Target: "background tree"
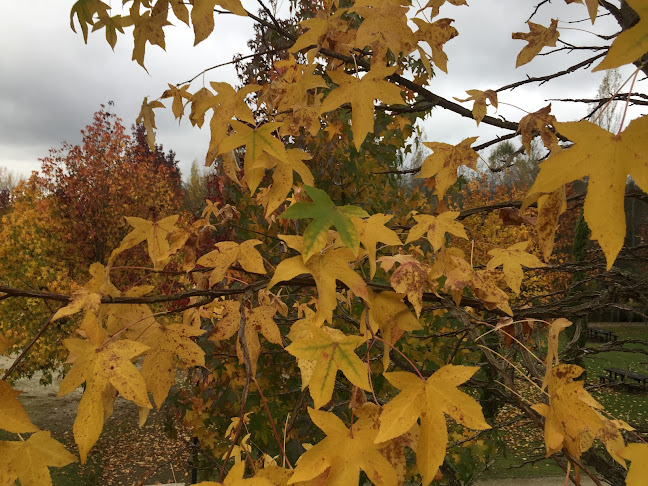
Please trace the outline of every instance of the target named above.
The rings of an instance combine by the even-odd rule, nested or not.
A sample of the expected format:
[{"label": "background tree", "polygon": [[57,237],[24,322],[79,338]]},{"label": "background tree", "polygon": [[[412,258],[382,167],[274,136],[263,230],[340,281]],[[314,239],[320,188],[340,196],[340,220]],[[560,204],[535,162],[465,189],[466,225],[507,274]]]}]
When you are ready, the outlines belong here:
[{"label": "background tree", "polygon": [[110,252],[127,233],[129,226],[123,216],[133,216],[158,219],[177,211],[181,205],[180,177],[173,151],[165,155],[160,146],[151,151],[145,141],[142,127],[135,126],[133,137],[128,136],[119,118],[102,107],[93,117],[93,123],[82,130],[82,144],[72,146],[66,143],[61,148],[50,150],[50,155],[42,159],[41,177],[43,187],[49,192],[48,198],[57,217],[66,222],[65,231],[59,236],[76,251],[60,257],[65,259],[72,258],[71,267],[77,269],[95,262],[105,263]]}]

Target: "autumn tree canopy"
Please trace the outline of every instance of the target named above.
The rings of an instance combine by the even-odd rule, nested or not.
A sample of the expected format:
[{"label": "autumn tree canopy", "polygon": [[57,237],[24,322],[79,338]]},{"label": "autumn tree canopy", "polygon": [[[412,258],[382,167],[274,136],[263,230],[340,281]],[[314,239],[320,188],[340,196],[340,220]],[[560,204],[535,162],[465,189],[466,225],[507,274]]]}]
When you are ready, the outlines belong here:
[{"label": "autumn tree canopy", "polygon": [[[260,12],[237,0],[127,0],[121,8],[96,0],[79,0],[71,10],[72,25],[87,40],[90,31],[102,31],[110,45],[133,34],[133,59],[144,68],[149,44],[165,48],[171,27],[192,29],[196,44],[222,34],[216,26],[236,14],[254,23],[253,55],[237,61],[241,86],[229,85],[209,66],[202,75],[143,100],[140,117],[151,153],[155,153],[155,113],[164,109],[211,133],[204,162],[217,168],[204,209],[195,222],[165,213],[160,202],[146,215],[125,215],[130,233],[118,237],[119,222],[102,217],[102,200],[119,194],[119,169],[105,170],[91,163],[107,154],[118,158],[129,151],[123,136],[92,137],[75,151],[66,169],[51,157],[51,189],[67,187],[60,214],[96,242],[88,272],[66,291],[34,291],[18,284],[0,286],[4,302],[20,298],[56,304],[40,332],[44,337],[56,323],[67,322],[73,330],[58,349],[69,357],[60,397],[85,385],[72,433],[83,463],[93,451],[118,394],[139,406],[141,420],[163,408],[171,394],[181,419],[190,429],[205,465],[204,485],[371,484],[460,484],[473,480],[502,446],[497,433],[510,421],[524,420],[543,437],[545,453],[574,478],[603,476],[613,484],[641,485],[648,452],[644,427],[607,414],[576,362],[591,350],[578,345],[588,315],[614,304],[645,315],[647,290],[645,276],[618,263],[645,259],[645,245],[626,246],[625,199],[645,199],[648,188],[648,116],[624,117],[614,133],[596,124],[596,114],[578,121],[557,120],[551,105],[524,107],[518,120],[501,119],[496,112],[514,88],[552,81],[576,71],[595,71],[635,65],[624,88],[599,101],[646,105],[636,85],[646,67],[648,11],[644,0],[567,2],[581,23],[597,35],[597,46],[561,45],[560,34],[571,25],[555,18],[545,25],[534,22],[537,13],[555,8],[549,1],[530,5],[529,20],[510,36],[521,48],[512,65],[523,66],[552,51],[557,70],[538,77],[521,76],[502,87],[479,85],[452,99],[435,94],[435,73],[453,71],[444,46],[460,34],[450,17],[455,9],[472,9],[464,0],[431,0],[424,5],[406,0],[294,0],[286,20],[260,0]],[[44,431],[37,431],[10,386],[11,368],[0,383],[0,427],[18,437],[0,443],[0,480],[49,483],[47,469],[78,460]],[[517,137],[528,161],[542,144],[539,171],[525,184],[500,185],[502,192],[477,190],[478,180],[464,177],[496,143]],[[473,120],[476,126],[457,143],[419,137],[417,123],[435,109]],[[86,215],[67,176],[77,170],[97,180],[101,197]],[[577,258],[563,239],[572,231],[591,240]],[[428,152],[419,166],[406,167],[405,158],[421,142]],[[141,171],[142,183],[153,186],[165,164],[154,164]],[[88,132],[104,133],[109,122],[102,113]],[[497,127],[499,135],[488,140],[477,137],[484,126]],[[618,30],[606,32],[599,17],[610,13]],[[186,370],[190,382],[176,389],[177,370]],[[497,28],[497,18],[481,18],[485,33]],[[594,50],[592,57],[575,62],[573,51]],[[7,338],[1,338],[0,352],[18,351]],[[29,454],[38,466],[38,475],[21,459]],[[520,382],[533,391],[522,397]],[[637,186],[626,191],[629,176]],[[146,263],[132,264],[133,254]]]}]

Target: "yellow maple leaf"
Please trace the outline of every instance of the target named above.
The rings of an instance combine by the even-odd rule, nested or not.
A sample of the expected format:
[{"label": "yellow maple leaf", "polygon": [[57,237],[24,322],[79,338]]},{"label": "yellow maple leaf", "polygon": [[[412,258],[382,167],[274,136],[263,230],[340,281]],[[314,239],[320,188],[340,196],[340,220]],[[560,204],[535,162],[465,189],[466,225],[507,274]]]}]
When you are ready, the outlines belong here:
[{"label": "yellow maple leaf", "polygon": [[91,312],[98,312],[101,301],[101,296],[99,293],[88,291],[85,287],[71,293],[71,299],[68,305],[65,306],[58,309],[52,318],[53,321],[75,314],[83,309]]},{"label": "yellow maple leaf", "polygon": [[349,430],[343,422],[333,413],[315,410],[309,408],[308,412],[313,422],[327,435],[324,439],[305,452],[299,459],[293,475],[287,483],[292,484],[313,479],[328,470],[327,484],[336,485],[358,485],[360,469],[364,471],[373,484],[381,486],[395,486],[397,482],[397,474],[393,467],[379,451],[380,446],[374,443],[377,432],[370,419],[362,418],[353,424],[353,431]]},{"label": "yellow maple leaf", "polygon": [[453,19],[440,19],[432,23],[427,22],[421,19],[415,18],[411,20],[416,24],[419,29],[415,34],[419,42],[426,42],[430,47],[433,62],[444,72],[447,73],[447,66],[448,58],[443,49],[445,43],[458,35],[458,31],[451,25]]},{"label": "yellow maple leaf", "polygon": [[549,259],[553,251],[555,234],[557,229],[560,215],[565,212],[567,208],[565,186],[563,186],[550,193],[539,196],[538,201],[538,213],[537,222],[535,227],[540,248],[546,263]]},{"label": "yellow maple leaf", "polygon": [[146,240],[149,255],[156,270],[164,267],[168,261],[170,246],[166,236],[178,230],[175,224],[179,220],[179,215],[172,215],[157,221],[150,221],[137,217],[125,217],[127,221],[134,229],[124,237],[119,247],[112,251],[109,262],[111,262],[123,251],[133,247]]},{"label": "yellow maple leaf", "polygon": [[608,270],[610,269],[623,245],[626,232],[626,221],[624,209],[624,199],[627,176],[631,175],[640,188],[648,192],[648,115],[632,121],[624,131],[616,135],[588,121],[557,123],[555,129],[575,143],[572,147],[552,155],[541,164],[541,170],[528,194],[528,198],[540,193],[550,193],[573,180],[589,177],[587,196],[584,205],[584,213],[585,219],[592,233],[592,239],[597,240],[606,257]]},{"label": "yellow maple leaf", "polygon": [[[256,374],[257,362],[261,351],[261,347],[258,335],[262,334],[269,342],[283,346],[281,335],[279,329],[273,319],[277,309],[273,306],[264,305],[250,309],[245,308],[245,338],[251,364],[252,375]],[[241,324],[240,303],[235,301],[223,301],[221,309],[214,312],[214,328],[209,340],[218,341],[225,340],[238,333]],[[244,363],[244,357],[239,338],[236,342],[237,355],[240,363]]]},{"label": "yellow maple leaf", "polygon": [[[309,274],[313,276],[318,292],[318,311],[315,321],[320,324],[326,321],[332,323],[333,310],[337,307],[336,288],[336,280],[343,282],[354,294],[364,299],[367,299],[367,289],[364,280],[350,268],[349,264],[355,260],[353,252],[345,247],[340,248],[331,248],[313,255],[305,262],[303,254],[283,260],[277,267],[273,276],[267,287],[269,289],[281,281],[286,281],[303,274]],[[285,235],[280,237],[292,248],[304,253],[303,237]]]},{"label": "yellow maple leaf", "polygon": [[308,153],[300,149],[290,149],[286,151],[286,160],[281,160],[271,156],[261,157],[251,169],[274,169],[272,176],[273,181],[266,195],[265,201],[266,209],[265,216],[267,217],[285,201],[288,194],[294,183],[294,171],[301,177],[303,184],[311,186],[315,183],[309,167],[303,162],[312,158]]},{"label": "yellow maple leaf", "polygon": [[423,477],[423,485],[427,486],[434,478],[444,459],[448,438],[444,414],[448,415],[461,424],[472,429],[482,430],[491,428],[485,421],[480,405],[472,398],[456,388],[467,380],[480,368],[463,366],[447,365],[438,370],[426,380],[408,372],[396,372],[384,373],[385,378],[401,392],[385,405],[380,416],[380,430],[374,442],[380,443],[397,437],[408,432],[416,423],[420,416],[421,426],[417,449],[417,465]]},{"label": "yellow maple leaf", "polygon": [[572,322],[564,318],[558,318],[552,322],[549,328],[547,342],[547,356],[545,365],[546,367],[546,371],[541,388],[543,389],[547,386],[553,367],[559,365],[559,334],[566,328],[572,325]]},{"label": "yellow maple leaf", "polygon": [[445,234],[448,233],[468,240],[468,238],[463,225],[455,220],[459,216],[459,212],[450,211],[446,211],[437,216],[421,214],[413,216],[417,223],[409,231],[406,243],[414,242],[425,234],[428,240],[432,246],[435,252],[445,246]]},{"label": "yellow maple leaf", "polygon": [[[163,28],[172,24],[167,20],[168,12],[168,8],[148,10],[141,14],[139,12],[140,5],[135,3],[131,6],[130,15],[134,28],[133,34],[134,44],[132,56],[132,60],[136,61],[146,70],[144,64],[145,50],[147,42],[153,45],[157,45],[165,50],[165,36]],[[148,135],[149,131],[147,126],[147,138],[152,151],[154,148],[151,144],[151,140]],[[153,122],[152,127],[155,127]]]},{"label": "yellow maple leaf", "polygon": [[513,245],[505,249],[497,248],[492,249],[487,253],[493,257],[487,264],[487,270],[493,270],[502,264],[503,267],[504,277],[509,287],[519,296],[520,288],[523,278],[523,273],[522,266],[529,268],[538,268],[546,266],[535,256],[525,251],[531,241],[525,241]]},{"label": "yellow maple leaf", "polygon": [[612,457],[618,462],[625,467],[624,461],[621,456],[624,446],[623,440],[616,425],[602,416],[597,412],[603,408],[584,388],[584,381],[573,381],[585,370],[575,365],[561,364],[552,369],[548,381],[549,405],[543,403],[532,405],[533,409],[545,418],[545,427],[544,431],[547,456],[559,451],[565,447],[570,454],[578,459],[582,453],[590,448],[594,439],[598,437],[604,444]]},{"label": "yellow maple leaf", "polygon": [[528,45],[521,50],[517,57],[516,64],[516,68],[529,62],[546,46],[555,46],[559,35],[557,28],[558,19],[552,19],[550,26],[546,27],[529,21],[527,23],[529,27],[529,33],[513,33],[511,38],[528,41]]},{"label": "yellow maple leaf", "polygon": [[453,98],[460,102],[466,102],[474,99],[473,110],[472,108],[473,117],[476,121],[478,125],[487,113],[487,109],[486,100],[490,101],[491,105],[496,108],[498,107],[497,92],[490,90],[486,90],[484,91],[472,89],[465,92],[471,96],[465,99]]},{"label": "yellow maple leaf", "polygon": [[152,408],[147,395],[145,380],[131,361],[148,350],[148,346],[129,340],[114,341],[99,347],[88,341],[74,338],[63,340],[75,362],[59,386],[58,397],[69,394],[85,382],[86,388],[79,404],[77,415],[73,427],[73,432],[83,464],[90,450],[97,440],[103,428],[104,420],[104,393],[111,384],[126,399],[132,401],[141,407]]},{"label": "yellow maple leaf", "polygon": [[331,400],[333,394],[336,374],[338,369],[344,374],[351,383],[365,390],[370,390],[366,364],[358,358],[354,351],[357,347],[365,342],[365,338],[361,336],[349,336],[336,329],[318,326],[311,323],[296,336],[301,336],[296,339],[285,350],[299,359],[312,362],[308,367],[313,370],[307,373],[307,383],[304,383],[304,378],[302,374],[302,389],[307,384],[316,408],[320,408]]},{"label": "yellow maple leaf", "polygon": [[360,25],[356,33],[355,45],[362,50],[367,46],[371,46],[373,55],[377,58],[384,58],[389,49],[395,56],[402,55],[407,55],[416,47],[417,40],[408,24],[407,14],[410,6],[399,0],[384,0],[377,2],[370,0],[357,0],[351,9],[362,16],[364,20]]},{"label": "yellow maple leaf", "polygon": [[146,342],[151,348],[147,354],[142,365],[141,373],[145,380],[147,388],[151,393],[158,410],[161,407],[176,379],[176,361],[180,361],[183,368],[194,366],[204,366],[204,351],[190,338],[202,335],[205,331],[201,329],[177,324],[165,326],[159,326],[147,337]]},{"label": "yellow maple leaf", "polygon": [[642,443],[633,443],[627,445],[621,454],[623,458],[630,461],[631,463],[626,479],[626,486],[641,486],[645,484],[645,481],[648,476],[648,444]]},{"label": "yellow maple leaf", "polygon": [[387,245],[401,245],[402,243],[397,233],[384,225],[394,216],[380,213],[371,215],[369,218],[364,219],[353,217],[352,220],[358,231],[359,239],[367,253],[370,267],[370,278],[373,279],[376,269],[376,255],[377,243],[381,242]]},{"label": "yellow maple leaf", "polygon": [[49,431],[38,431],[30,436],[26,441],[0,441],[0,484],[11,485],[18,480],[22,486],[51,486],[52,484],[49,467],[63,467],[76,461],[76,457],[67,451],[61,443],[51,437]]},{"label": "yellow maple leaf", "polygon": [[433,150],[433,154],[427,157],[422,164],[420,173],[416,178],[429,178],[435,176],[436,183],[435,189],[440,199],[443,197],[449,187],[455,183],[457,179],[457,169],[462,165],[470,168],[476,171],[476,165],[479,154],[470,147],[479,137],[470,137],[455,145],[437,142],[424,142],[424,145]]},{"label": "yellow maple leaf", "polygon": [[318,16],[300,22],[301,28],[306,30],[298,38],[296,42],[290,47],[289,52],[296,53],[308,47],[321,45],[322,39],[326,36],[330,29],[329,21],[328,17],[324,18],[318,15]]},{"label": "yellow maple leaf", "polygon": [[195,38],[194,46],[206,39],[211,34],[214,29],[214,8],[217,5],[239,16],[247,16],[247,12],[242,6],[239,0],[193,0],[193,8],[191,12],[191,21],[193,25]]},{"label": "yellow maple leaf", "polygon": [[597,16],[598,4],[598,0],[565,0],[566,4],[577,3],[585,3],[592,23],[593,25]]},{"label": "yellow maple leaf", "polygon": [[436,17],[440,12],[440,7],[447,2],[455,6],[468,5],[467,0],[428,0],[425,6],[420,9],[417,13],[419,13],[427,8],[431,8],[430,17]]},{"label": "yellow maple leaf", "polygon": [[142,103],[140,113],[136,119],[136,123],[141,124],[145,127],[147,142],[151,151],[155,152],[155,134],[154,129],[156,129],[155,120],[155,114],[153,110],[156,108],[164,108],[164,106],[161,102],[156,100],[149,103],[147,98],[145,97]]},{"label": "yellow maple leaf", "polygon": [[394,73],[397,68],[378,65],[374,67],[360,79],[352,75],[347,74],[342,71],[331,71],[327,73],[331,79],[338,87],[332,90],[324,100],[321,107],[321,113],[329,112],[346,103],[350,103],[352,108],[352,128],[354,143],[357,151],[368,133],[373,131],[374,119],[374,100],[379,99],[388,104],[403,104],[400,88],[384,79]]},{"label": "yellow maple leaf", "polygon": [[524,116],[519,122],[517,132],[521,133],[522,143],[528,154],[531,152],[531,140],[535,137],[536,133],[540,135],[541,139],[548,150],[553,150],[558,148],[558,140],[555,134],[550,128],[556,121],[555,116],[550,114],[551,108],[551,103],[545,107],[537,111]]},{"label": "yellow maple leaf", "polygon": [[626,0],[628,5],[639,15],[639,21],[632,27],[622,32],[617,36],[603,61],[592,70],[594,71],[615,68],[636,61],[644,56],[648,50],[648,4],[643,0]]},{"label": "yellow maple leaf", "polygon": [[203,481],[195,484],[195,486],[274,486],[274,483],[268,479],[257,474],[252,478],[247,479],[243,478],[245,471],[245,461],[239,461],[230,470],[222,483],[211,481]]},{"label": "yellow maple leaf", "polygon": [[487,309],[491,310],[497,308],[512,316],[513,312],[509,304],[509,300],[507,294],[501,289],[497,285],[496,279],[492,272],[487,270],[479,270],[474,273],[471,286],[477,298],[479,298]]},{"label": "yellow maple leaf", "polygon": [[406,295],[415,310],[417,317],[420,316],[422,308],[422,299],[425,288],[428,282],[429,266],[420,262],[415,258],[409,255],[397,255],[382,257],[378,259],[384,271],[387,272],[393,267],[395,263],[400,263],[399,267],[393,272],[390,278],[390,283],[393,289],[398,293]]},{"label": "yellow maple leaf", "polygon": [[175,118],[179,119],[182,115],[184,110],[184,104],[183,100],[187,99],[187,100],[191,99],[191,94],[187,91],[190,85],[186,84],[179,88],[169,83],[169,89],[162,94],[161,98],[172,98],[172,111],[175,117]]},{"label": "yellow maple leaf", "polygon": [[205,267],[214,267],[209,278],[209,286],[211,287],[223,279],[229,267],[237,261],[245,271],[260,274],[266,274],[262,256],[254,247],[262,243],[260,240],[252,239],[239,244],[232,241],[225,241],[219,242],[214,245],[216,249],[204,255],[195,262]]},{"label": "yellow maple leaf", "polygon": [[34,432],[38,429],[31,421],[24,407],[17,398],[22,392],[12,389],[7,382],[0,380],[0,429],[13,433],[19,433]]},{"label": "yellow maple leaf", "polygon": [[[410,331],[422,329],[420,322],[410,311],[408,307],[402,300],[404,295],[389,291],[384,291],[376,295],[368,288],[368,307],[369,311],[368,322],[371,329],[374,333],[380,332],[383,340],[392,345],[393,345],[401,338],[405,331]],[[383,352],[383,364],[385,371],[389,365],[389,354],[391,349],[386,345]],[[366,316],[367,308],[362,313],[360,320],[360,332],[364,334],[366,331]]]},{"label": "yellow maple leaf", "polygon": [[282,161],[287,164],[290,164],[287,158],[285,147],[281,141],[272,135],[282,124],[278,122],[270,122],[254,129],[241,122],[232,119],[230,123],[237,133],[229,136],[220,143],[217,155],[226,153],[245,144],[244,171],[246,180],[252,194],[255,192],[264,174],[263,170],[257,167],[255,177],[250,177],[250,172],[254,173],[255,166],[259,165],[263,168],[264,162],[259,163],[259,159],[266,153]]}]

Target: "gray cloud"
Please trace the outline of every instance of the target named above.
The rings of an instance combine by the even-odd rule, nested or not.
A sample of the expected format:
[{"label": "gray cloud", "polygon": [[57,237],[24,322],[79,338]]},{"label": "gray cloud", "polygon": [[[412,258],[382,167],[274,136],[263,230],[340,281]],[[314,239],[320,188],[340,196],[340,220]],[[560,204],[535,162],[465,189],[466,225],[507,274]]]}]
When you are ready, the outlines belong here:
[{"label": "gray cloud", "polygon": [[[192,31],[183,24],[167,29],[167,52],[156,46],[147,46],[146,62],[148,73],[131,60],[132,38],[121,36],[113,53],[101,33],[90,34],[88,45],[84,45],[82,37],[69,29],[69,11],[73,1],[32,0],[28,2],[10,2],[3,6],[3,14],[0,18],[0,62],[4,75],[0,79],[0,164],[25,174],[38,168],[37,158],[47,155],[48,147],[57,147],[65,140],[77,144],[80,140],[80,130],[92,121],[92,115],[102,103],[115,101],[115,111],[128,127],[136,119],[143,96],[158,97],[172,83],[184,81],[207,67],[230,60],[236,52],[247,52],[246,42],[252,35],[252,20],[229,15],[216,17],[216,34],[194,48]],[[441,17],[453,17],[460,35],[447,44],[449,76],[439,71],[429,86],[432,91],[446,97],[464,97],[466,89],[493,89],[528,76],[546,74],[568,66],[592,54],[588,52],[578,52],[564,56],[543,56],[516,70],[515,57],[526,43],[511,39],[511,32],[528,31],[524,23],[536,3],[516,0],[480,0],[471,2],[471,7],[442,6]],[[586,97],[594,94],[603,74],[585,71],[540,86],[533,84],[500,94],[500,102],[516,105],[519,109],[502,104],[497,112],[490,108],[488,113],[516,120],[524,114],[519,108],[533,112],[545,105],[548,97]],[[169,111],[158,110],[158,141],[178,154],[183,172],[187,174],[192,160],[203,161],[209,138],[206,126],[202,131],[192,127],[186,119],[179,125]],[[424,124],[426,134],[434,140],[455,143],[469,136],[480,135],[480,142],[495,136],[498,131],[483,124],[476,128],[474,122],[436,108]],[[551,14],[565,21],[586,18],[584,5],[558,3],[544,6],[533,21],[548,26]],[[211,72],[192,83],[196,87],[214,80],[236,83],[234,68],[226,67]],[[585,107],[554,102],[554,111],[561,120],[576,119],[585,114]],[[563,29],[560,38],[572,42],[597,44],[597,39],[588,33]],[[259,5],[253,0],[243,0],[244,5],[254,11]],[[585,29],[591,28],[588,21],[575,26]],[[616,26],[611,22],[607,32],[616,32]]]}]

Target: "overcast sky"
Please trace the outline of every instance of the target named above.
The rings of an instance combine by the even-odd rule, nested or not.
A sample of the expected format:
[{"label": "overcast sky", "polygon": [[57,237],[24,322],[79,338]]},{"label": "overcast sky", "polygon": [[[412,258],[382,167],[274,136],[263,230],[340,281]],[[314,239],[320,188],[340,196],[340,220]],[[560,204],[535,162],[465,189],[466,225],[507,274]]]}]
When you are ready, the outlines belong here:
[{"label": "overcast sky", "polygon": [[[3,74],[0,78],[0,165],[24,176],[40,167],[38,158],[46,156],[50,147],[59,147],[63,141],[80,143],[80,130],[92,121],[93,113],[110,100],[115,102],[114,110],[127,126],[133,124],[144,96],[156,98],[171,84],[187,80],[207,67],[231,60],[234,53],[248,53],[246,42],[252,35],[252,20],[231,15],[216,17],[216,33],[193,49],[193,31],[182,23],[166,29],[166,52],[156,46],[147,45],[145,61],[148,73],[132,60],[132,35],[119,37],[115,51],[111,50],[101,31],[90,35],[86,46],[80,33],[75,34],[69,27],[69,12],[74,0],[32,0],[20,2],[5,2],[0,20],[0,64]],[[561,55],[538,57],[516,71],[515,58],[526,42],[511,39],[511,32],[529,32],[525,23],[537,1],[511,0],[469,0],[470,7],[443,6],[440,17],[455,18],[459,36],[447,43],[445,50],[449,57],[448,76],[438,70],[429,90],[442,96],[463,98],[467,89],[494,89],[529,76],[549,74],[593,55],[590,51],[578,51],[568,56]],[[604,73],[592,73],[591,69],[542,85],[532,84],[499,94],[500,103],[509,103],[530,111],[544,107],[548,98],[574,98],[593,97]],[[179,126],[171,114],[170,103],[167,99],[168,110],[157,110],[157,141],[177,153],[182,173],[187,176],[192,160],[203,161],[209,138],[208,122],[203,130],[194,129],[184,120]],[[424,124],[425,140],[456,143],[469,136],[480,136],[479,143],[489,140],[498,132],[482,123],[478,129],[474,122],[436,108]],[[585,18],[587,9],[581,4],[566,5],[558,1],[544,5],[533,21],[548,26],[552,17],[560,19],[561,39],[579,44],[600,45],[596,37],[589,33],[563,27],[592,28],[589,22],[568,25],[563,22]],[[584,105],[553,103],[553,111],[561,121],[580,119],[587,111]],[[204,82],[223,81],[236,84],[233,67],[215,69],[203,78]],[[517,121],[525,113],[516,108],[501,104],[498,113],[489,107],[489,113]],[[613,22],[598,19],[608,34],[619,30]],[[246,9],[257,12],[257,0],[242,0]],[[648,82],[638,83],[635,91],[646,92]],[[201,77],[192,87],[198,89],[203,82]],[[122,1],[112,0],[118,8]]]}]

